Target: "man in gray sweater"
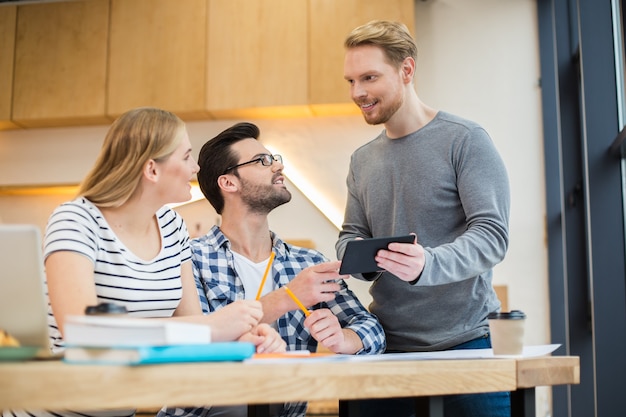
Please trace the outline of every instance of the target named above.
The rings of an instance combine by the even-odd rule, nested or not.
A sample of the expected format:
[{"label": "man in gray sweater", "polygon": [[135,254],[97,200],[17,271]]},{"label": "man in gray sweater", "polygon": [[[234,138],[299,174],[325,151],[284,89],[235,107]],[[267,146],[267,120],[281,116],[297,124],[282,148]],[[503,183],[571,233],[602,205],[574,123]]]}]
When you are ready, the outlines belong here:
[{"label": "man in gray sweater", "polygon": [[[355,276],[373,282],[370,291],[373,301],[369,309],[381,320],[387,339],[387,352],[424,351],[490,347],[487,314],[500,310],[500,304],[492,286],[492,268],[503,260],[508,246],[508,223],[510,207],[510,192],[506,169],[488,133],[478,124],[428,106],[419,99],[413,84],[417,53],[415,42],[404,25],[392,22],[374,21],[353,30],[345,41],[344,77],[349,82],[352,99],[360,108],[367,124],[383,124],[385,128],[379,136],[353,152],[347,181],[348,195],[343,227],[336,245],[338,259],[342,258],[348,241],[361,238],[416,234],[416,243],[393,243],[377,254],[376,261],[382,272]],[[446,397],[444,407],[445,416],[510,416],[510,402],[508,392]],[[363,401],[368,405],[360,408],[362,415],[414,416],[412,399]]]}]

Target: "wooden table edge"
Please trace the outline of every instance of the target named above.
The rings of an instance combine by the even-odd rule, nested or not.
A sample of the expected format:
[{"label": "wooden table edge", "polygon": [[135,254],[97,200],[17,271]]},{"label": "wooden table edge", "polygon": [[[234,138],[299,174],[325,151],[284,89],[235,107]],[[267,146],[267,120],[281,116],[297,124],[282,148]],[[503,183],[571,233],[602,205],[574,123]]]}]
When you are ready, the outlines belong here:
[{"label": "wooden table edge", "polygon": [[[580,383],[580,358],[577,356],[549,356],[547,357],[527,358],[517,359],[517,388],[531,388],[539,386],[566,385]],[[549,367],[547,366],[549,360]]]}]

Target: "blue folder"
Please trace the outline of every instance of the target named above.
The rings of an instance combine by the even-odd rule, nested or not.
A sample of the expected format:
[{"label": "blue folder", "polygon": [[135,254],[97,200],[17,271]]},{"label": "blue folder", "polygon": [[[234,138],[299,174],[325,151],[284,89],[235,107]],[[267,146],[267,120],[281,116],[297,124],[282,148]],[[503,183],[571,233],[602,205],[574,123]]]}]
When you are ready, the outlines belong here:
[{"label": "blue folder", "polygon": [[240,342],[215,342],[217,343],[202,344],[137,347],[132,348],[124,347],[119,348],[111,347],[102,348],[92,347],[68,346],[63,359],[65,363],[78,364],[105,364],[110,365],[114,364],[137,365],[194,362],[242,361],[251,357],[255,352],[255,347],[252,343]]}]

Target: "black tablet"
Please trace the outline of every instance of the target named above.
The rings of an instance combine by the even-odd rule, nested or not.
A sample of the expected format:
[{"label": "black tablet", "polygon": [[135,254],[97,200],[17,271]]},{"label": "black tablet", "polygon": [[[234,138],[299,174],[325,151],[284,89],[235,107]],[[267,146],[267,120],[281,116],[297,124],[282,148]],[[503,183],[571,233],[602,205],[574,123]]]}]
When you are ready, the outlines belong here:
[{"label": "black tablet", "polygon": [[345,252],[342,261],[340,269],[340,274],[351,274],[376,272],[380,270],[375,260],[375,256],[380,249],[387,249],[388,245],[393,242],[408,243],[414,243],[415,235],[407,235],[405,236],[400,236],[364,239],[360,240],[352,240],[347,243]]}]

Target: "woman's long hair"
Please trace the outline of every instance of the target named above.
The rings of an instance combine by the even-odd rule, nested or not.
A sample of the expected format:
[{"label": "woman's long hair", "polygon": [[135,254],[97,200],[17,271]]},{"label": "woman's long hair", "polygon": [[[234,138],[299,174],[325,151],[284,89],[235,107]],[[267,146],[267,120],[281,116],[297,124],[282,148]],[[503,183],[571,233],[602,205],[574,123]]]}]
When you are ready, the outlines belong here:
[{"label": "woman's long hair", "polygon": [[131,110],[121,115],[111,126],[106,136],[99,155],[93,167],[81,184],[78,194],[86,198],[96,205],[103,207],[118,207],[125,203],[135,192],[139,184],[145,164],[150,160],[161,161],[167,159],[179,145],[182,135],[179,134],[184,125],[183,121],[173,113],[156,108],[144,107]]}]

